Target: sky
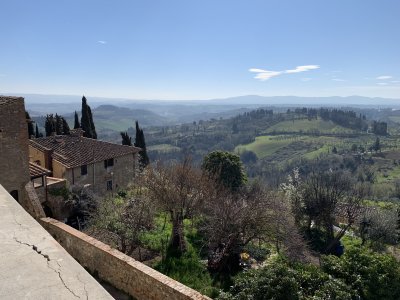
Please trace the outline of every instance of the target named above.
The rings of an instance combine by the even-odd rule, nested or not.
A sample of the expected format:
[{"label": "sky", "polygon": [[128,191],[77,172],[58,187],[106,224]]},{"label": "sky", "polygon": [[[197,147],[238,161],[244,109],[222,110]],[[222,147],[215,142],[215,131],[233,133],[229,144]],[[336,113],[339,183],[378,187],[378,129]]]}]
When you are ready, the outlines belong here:
[{"label": "sky", "polygon": [[353,95],[376,97],[400,98],[400,0],[211,0],[47,0],[0,0],[0,93],[27,93],[96,96],[138,99],[161,99],[180,100],[220,98],[244,95],[346,96]]}]

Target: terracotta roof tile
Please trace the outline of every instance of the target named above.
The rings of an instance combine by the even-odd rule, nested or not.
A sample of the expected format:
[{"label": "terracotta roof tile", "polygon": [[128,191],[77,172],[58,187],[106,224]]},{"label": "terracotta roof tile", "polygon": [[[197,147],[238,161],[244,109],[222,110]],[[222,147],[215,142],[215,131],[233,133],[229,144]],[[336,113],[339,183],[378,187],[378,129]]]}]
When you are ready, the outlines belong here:
[{"label": "terracotta roof tile", "polygon": [[32,179],[40,177],[47,175],[50,175],[52,172],[49,170],[38,165],[38,164],[31,162],[29,162],[29,170],[31,179]]},{"label": "terracotta roof tile", "polygon": [[52,158],[68,168],[76,167],[105,160],[139,152],[140,148],[129,146],[121,145],[73,135],[58,135],[55,136],[33,139],[29,141],[31,146],[41,151],[52,150]]}]

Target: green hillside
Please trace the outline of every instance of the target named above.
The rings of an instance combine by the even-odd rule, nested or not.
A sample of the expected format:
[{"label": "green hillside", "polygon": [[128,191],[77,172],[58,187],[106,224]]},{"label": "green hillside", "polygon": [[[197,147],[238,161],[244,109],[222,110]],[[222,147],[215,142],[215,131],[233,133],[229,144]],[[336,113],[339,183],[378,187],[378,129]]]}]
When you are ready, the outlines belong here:
[{"label": "green hillside", "polygon": [[354,133],[354,130],[348,129],[336,124],[331,121],[326,121],[319,118],[310,120],[306,119],[292,120],[284,121],[274,125],[265,130],[265,134],[276,132],[282,133],[287,132],[298,132],[311,133],[315,132],[335,134],[340,133]]},{"label": "green hillside", "polygon": [[330,151],[332,147],[340,142],[338,138],[334,137],[327,137],[321,136],[317,137],[309,136],[281,135],[275,136],[258,136],[254,142],[244,145],[240,145],[235,148],[235,152],[240,153],[246,150],[254,152],[260,160],[266,158],[278,161],[282,161],[286,159],[291,159],[295,157],[314,158],[318,156],[319,154]]}]

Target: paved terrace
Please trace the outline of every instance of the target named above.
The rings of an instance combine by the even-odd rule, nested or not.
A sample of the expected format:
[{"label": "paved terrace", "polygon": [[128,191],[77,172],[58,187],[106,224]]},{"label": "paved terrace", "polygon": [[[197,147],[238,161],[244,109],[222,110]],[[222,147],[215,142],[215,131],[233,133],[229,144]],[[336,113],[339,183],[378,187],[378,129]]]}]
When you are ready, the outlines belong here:
[{"label": "paved terrace", "polygon": [[0,299],[58,299],[113,299],[94,278],[87,273],[47,232],[10,196],[0,184]]}]

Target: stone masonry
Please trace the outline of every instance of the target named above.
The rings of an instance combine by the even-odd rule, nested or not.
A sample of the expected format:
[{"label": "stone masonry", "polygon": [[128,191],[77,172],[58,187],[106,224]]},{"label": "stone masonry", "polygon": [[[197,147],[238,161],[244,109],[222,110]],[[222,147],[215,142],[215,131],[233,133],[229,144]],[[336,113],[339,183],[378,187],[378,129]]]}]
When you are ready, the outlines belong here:
[{"label": "stone masonry", "polygon": [[27,123],[25,115],[24,99],[20,97],[16,97],[0,96],[0,182],[11,195],[19,200],[26,198],[25,185],[30,181],[28,164],[29,160],[28,147],[28,138]]}]

